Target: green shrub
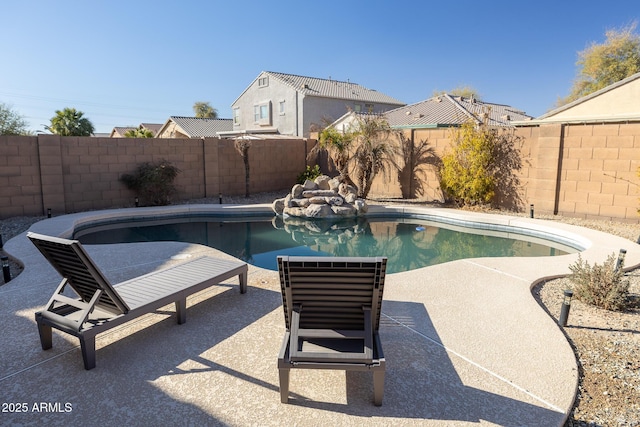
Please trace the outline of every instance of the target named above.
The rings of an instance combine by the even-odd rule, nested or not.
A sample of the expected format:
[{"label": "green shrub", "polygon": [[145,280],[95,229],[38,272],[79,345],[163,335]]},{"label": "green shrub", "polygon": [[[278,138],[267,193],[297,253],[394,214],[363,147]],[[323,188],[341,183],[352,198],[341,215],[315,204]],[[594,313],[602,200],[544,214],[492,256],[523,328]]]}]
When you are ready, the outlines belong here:
[{"label": "green shrub", "polygon": [[446,198],[460,205],[480,205],[492,203],[497,205],[508,204],[518,207],[523,205],[520,195],[520,181],[518,176],[515,172],[522,168],[521,150],[522,138],[515,133],[513,129],[505,129],[491,128],[485,123],[477,125],[473,122],[468,122],[452,132],[452,149],[442,157],[442,162],[440,168],[441,187]]},{"label": "green shrub", "polygon": [[296,182],[299,184],[303,184],[306,180],[313,180],[322,174],[319,165],[315,165],[312,169],[311,167],[307,165],[305,171],[298,175]]},{"label": "green shrub", "polygon": [[166,160],[161,160],[155,163],[146,162],[139,165],[133,174],[124,174],[120,179],[129,189],[135,191],[142,205],[153,206],[168,205],[170,202],[170,196],[174,194],[176,190],[173,181],[181,171]]},{"label": "green shrub", "polygon": [[495,140],[492,130],[485,128],[477,128],[473,122],[467,122],[453,133],[453,150],[442,157],[441,178],[441,186],[447,197],[460,205],[473,205],[490,203],[494,196],[495,179],[492,173],[492,155],[494,150]]},{"label": "green shrub", "polygon": [[595,263],[591,266],[579,256],[578,261],[569,267],[572,273],[569,278],[574,285],[574,296],[579,300],[585,303],[594,305],[601,308],[614,311],[620,311],[625,309],[628,303],[628,297],[629,281],[624,278],[623,268],[622,262],[618,269],[616,268],[617,257],[612,253],[602,265]]}]

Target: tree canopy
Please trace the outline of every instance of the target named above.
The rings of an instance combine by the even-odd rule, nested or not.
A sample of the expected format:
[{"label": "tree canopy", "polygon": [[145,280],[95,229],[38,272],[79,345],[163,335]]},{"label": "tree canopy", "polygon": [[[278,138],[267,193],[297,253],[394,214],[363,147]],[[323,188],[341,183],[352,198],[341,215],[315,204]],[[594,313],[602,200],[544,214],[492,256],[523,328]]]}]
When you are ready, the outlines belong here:
[{"label": "tree canopy", "polygon": [[0,135],[29,135],[32,133],[26,129],[28,125],[25,119],[16,111],[10,106],[0,102]]},{"label": "tree canopy", "polygon": [[63,111],[56,110],[56,114],[51,120],[51,126],[45,126],[46,129],[55,134],[62,136],[91,136],[94,131],[94,127],[90,120],[82,116],[84,113],[73,108],[65,108]]},{"label": "tree canopy", "polygon": [[468,98],[472,97],[479,101],[482,100],[480,94],[474,87],[467,85],[461,85],[449,91],[434,90],[432,95],[433,97],[441,95],[446,94]]},{"label": "tree canopy", "polygon": [[608,86],[634,74],[640,72],[640,35],[635,33],[637,21],[621,29],[612,29],[605,32],[606,42],[599,44],[594,42],[583,51],[578,52],[578,59],[576,63],[578,70],[569,95],[558,100],[557,105],[561,106]]},{"label": "tree canopy", "polygon": [[193,108],[195,115],[195,117],[200,118],[210,118],[214,119],[218,118],[218,110],[212,107],[209,102],[198,101],[194,103]]},{"label": "tree canopy", "polygon": [[148,129],[136,128],[137,129],[132,129],[128,130],[124,133],[124,137],[127,138],[153,138],[154,136],[152,131]]}]

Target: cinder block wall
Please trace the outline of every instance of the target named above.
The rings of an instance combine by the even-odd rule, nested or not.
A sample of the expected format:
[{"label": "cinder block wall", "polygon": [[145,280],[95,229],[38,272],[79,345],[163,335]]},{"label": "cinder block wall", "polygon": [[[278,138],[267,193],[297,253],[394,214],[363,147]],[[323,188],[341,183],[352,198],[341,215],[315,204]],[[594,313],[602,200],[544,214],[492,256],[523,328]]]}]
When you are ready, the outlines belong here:
[{"label": "cinder block wall", "polygon": [[640,163],[640,123],[633,124],[564,125],[562,168],[559,189],[558,214],[575,214],[587,217],[625,218],[633,220],[639,218],[637,211],[640,206],[638,187],[640,180],[637,174]]},{"label": "cinder block wall", "polygon": [[[370,197],[397,198],[407,197],[425,200],[443,200],[437,169],[433,164],[416,162],[418,166],[412,170],[392,168],[386,176],[380,175],[374,180],[370,193]],[[413,140],[416,146],[422,141],[426,141],[436,157],[441,157],[451,145],[451,128],[434,128],[432,129],[423,129],[409,130],[404,132],[406,138]],[[396,163],[403,167],[405,162],[398,156]],[[397,140],[391,143],[397,144]]]},{"label": "cinder block wall", "polygon": [[37,137],[0,136],[0,218],[38,214],[43,214],[42,187]]},{"label": "cinder block wall", "polygon": [[[0,218],[27,215],[44,215],[49,208],[54,215],[90,210],[135,206],[135,196],[119,179],[124,173],[133,173],[140,163],[167,160],[181,170],[175,182],[177,190],[174,201],[223,195],[245,195],[245,170],[241,155],[234,149],[233,141],[214,138],[190,139],[59,137],[55,135],[39,135],[34,137],[0,136],[0,206]],[[250,193],[289,189],[306,166],[306,155],[316,142],[314,140],[254,140],[249,153],[250,165]]]},{"label": "cinder block wall", "polygon": [[[532,203],[535,212],[587,218],[601,218],[640,222],[640,179],[637,174],[640,163],[640,123],[558,124],[517,127],[515,133],[522,138],[520,149],[522,168],[516,173],[521,184],[517,200],[501,200],[501,207],[506,210],[526,211]],[[377,177],[370,193],[371,197],[399,198],[410,184],[414,192],[413,197],[424,200],[443,200],[436,168],[431,165],[421,165],[413,175],[419,182],[409,183],[406,176],[401,176],[395,171],[385,178],[381,176]],[[436,128],[408,131],[404,134],[417,142],[422,139],[427,140],[437,156],[442,156],[451,146],[451,128]],[[497,189],[499,198],[501,189]]]},{"label": "cinder block wall", "polygon": [[[176,181],[178,191],[175,200],[232,195],[243,195],[245,191],[245,171],[242,159],[235,149],[232,140],[208,139],[175,139],[83,138],[41,135],[34,137],[0,136],[0,218],[25,215],[44,215],[49,207],[55,215],[87,210],[133,206],[135,195],[118,180],[122,174],[133,172],[139,163],[167,159],[182,170]],[[639,178],[637,172],[640,162],[640,123],[621,123],[617,124],[557,124],[520,127],[515,130],[522,137],[519,205],[504,202],[504,209],[526,210],[533,203],[536,212],[571,216],[606,218],[636,222],[640,221],[637,211],[640,206]],[[254,140],[250,152],[250,193],[289,189],[306,166],[306,156],[315,144],[315,140],[295,139]],[[404,192],[413,192],[413,197],[425,200],[442,200],[437,172],[433,165],[422,164],[413,174],[414,182],[409,182],[408,176],[391,169],[386,181],[380,175],[375,181],[369,196],[400,198]],[[450,146],[450,128],[436,128],[406,132],[414,141],[427,140],[437,156],[442,156]]]}]

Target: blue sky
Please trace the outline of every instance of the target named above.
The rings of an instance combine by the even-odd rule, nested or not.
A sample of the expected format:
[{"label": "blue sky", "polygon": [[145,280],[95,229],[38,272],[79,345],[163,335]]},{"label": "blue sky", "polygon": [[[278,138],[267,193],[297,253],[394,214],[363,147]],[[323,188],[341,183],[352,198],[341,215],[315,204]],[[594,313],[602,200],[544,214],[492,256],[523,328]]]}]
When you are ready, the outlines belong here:
[{"label": "blue sky", "polygon": [[410,104],[432,97],[434,90],[449,90],[466,84],[474,87],[485,101],[511,105],[537,117],[553,107],[558,97],[567,95],[576,74],[577,53],[593,42],[603,43],[606,29],[620,28],[640,19],[640,4],[637,0],[585,1],[562,0],[514,1],[341,0],[260,2],[247,0],[209,1],[34,0],[5,2],[2,6],[0,81],[0,100],[25,117],[33,131],[43,130],[57,110],[70,106],[84,112],[99,132],[110,132],[112,127],[165,122],[170,115],[193,116],[192,105],[197,101],[210,102],[223,118],[231,118],[231,104],[262,70],[355,82]]}]

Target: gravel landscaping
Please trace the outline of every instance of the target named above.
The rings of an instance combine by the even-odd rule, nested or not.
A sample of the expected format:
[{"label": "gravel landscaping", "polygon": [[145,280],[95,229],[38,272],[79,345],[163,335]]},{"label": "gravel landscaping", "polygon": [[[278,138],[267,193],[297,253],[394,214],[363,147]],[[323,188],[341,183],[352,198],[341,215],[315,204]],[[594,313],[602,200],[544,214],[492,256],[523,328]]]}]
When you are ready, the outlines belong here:
[{"label": "gravel landscaping", "polygon": [[[576,354],[579,363],[580,377],[577,398],[566,426],[640,426],[640,269],[628,272],[627,277],[630,281],[630,308],[623,312],[612,312],[584,304],[574,299],[572,303],[568,323],[564,331]],[[537,216],[542,219],[558,221],[599,230],[629,239],[629,244],[634,245],[640,235],[640,224],[634,224],[602,220],[569,218],[554,216]],[[570,280],[563,278],[540,283],[532,291],[534,296],[551,317],[557,320],[562,302],[563,290],[571,287]],[[0,234],[4,242],[28,229],[30,225],[45,217],[14,217],[0,221]],[[287,190],[279,192],[262,193],[248,197],[224,197],[223,203],[268,203],[285,195]],[[217,198],[192,200],[187,203],[219,203]],[[21,265],[12,260],[11,266],[14,277],[21,272]]]}]

